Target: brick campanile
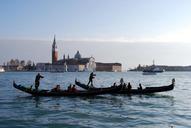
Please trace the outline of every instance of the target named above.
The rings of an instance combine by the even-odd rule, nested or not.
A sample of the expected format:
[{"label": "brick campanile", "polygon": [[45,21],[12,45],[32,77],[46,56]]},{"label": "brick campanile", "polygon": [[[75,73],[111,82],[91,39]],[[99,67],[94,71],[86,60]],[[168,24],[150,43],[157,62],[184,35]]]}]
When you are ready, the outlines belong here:
[{"label": "brick campanile", "polygon": [[54,38],[52,46],[52,64],[53,64],[58,61],[58,51],[56,43],[56,38],[54,34]]}]

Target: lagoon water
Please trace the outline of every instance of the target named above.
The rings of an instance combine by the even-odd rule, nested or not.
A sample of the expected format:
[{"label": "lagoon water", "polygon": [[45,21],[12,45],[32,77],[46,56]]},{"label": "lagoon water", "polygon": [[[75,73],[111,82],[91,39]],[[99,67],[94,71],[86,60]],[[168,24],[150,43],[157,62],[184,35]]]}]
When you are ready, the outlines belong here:
[{"label": "lagoon water", "polygon": [[[28,86],[34,83],[34,80],[36,73],[26,72],[8,72],[0,74],[0,128],[40,128],[44,127],[49,128],[78,128],[82,127],[101,128],[115,127],[134,128],[168,128],[172,126],[175,128],[191,128],[191,72],[166,72],[155,75],[142,75],[141,72],[126,72],[120,73],[96,72],[95,86],[109,86],[114,82],[118,82],[122,76],[126,82],[131,82],[135,89],[140,81],[145,86],[161,86],[170,84],[172,78],[176,78],[176,85],[174,91],[165,92],[149,95],[134,95],[130,96],[122,95],[104,95],[92,97],[34,97],[15,89],[11,86],[14,79],[17,83]],[[70,83],[74,83],[75,78],[87,84],[89,72],[77,72],[71,73],[67,73],[41,73],[46,78],[42,79],[40,88],[46,89],[50,89],[56,84],[62,85],[62,88],[66,88]]]}]

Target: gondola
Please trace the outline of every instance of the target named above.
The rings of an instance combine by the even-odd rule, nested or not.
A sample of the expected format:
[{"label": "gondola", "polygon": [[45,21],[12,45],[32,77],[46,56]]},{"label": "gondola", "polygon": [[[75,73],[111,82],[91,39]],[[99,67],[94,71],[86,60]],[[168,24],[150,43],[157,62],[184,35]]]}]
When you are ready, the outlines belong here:
[{"label": "gondola", "polygon": [[31,89],[27,87],[21,85],[17,85],[14,81],[13,83],[13,87],[19,90],[27,93],[32,95],[33,96],[75,96],[73,97],[78,96],[93,96],[97,95],[110,94],[115,93],[120,90],[118,89],[120,88],[115,87],[115,88],[102,89],[96,90],[77,90],[74,92],[66,90],[53,91],[49,90],[40,90],[36,91],[35,89]]},{"label": "gondola", "polygon": [[[120,85],[116,87],[120,88],[122,89],[118,89],[120,90],[115,92],[118,94],[147,94],[161,92],[169,91],[174,89],[175,83],[175,79],[172,79],[172,83],[170,85],[157,87],[147,87],[143,89],[129,89],[125,88],[122,86]],[[81,83],[76,80],[75,83],[77,85],[84,89],[89,90],[100,90],[112,88],[114,86],[104,88],[100,88],[90,87],[86,85]]]}]

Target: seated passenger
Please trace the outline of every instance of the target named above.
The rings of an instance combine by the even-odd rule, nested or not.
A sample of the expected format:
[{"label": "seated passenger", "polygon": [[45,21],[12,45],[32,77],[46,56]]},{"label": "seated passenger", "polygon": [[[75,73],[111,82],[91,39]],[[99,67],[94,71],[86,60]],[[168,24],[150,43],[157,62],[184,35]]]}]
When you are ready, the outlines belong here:
[{"label": "seated passenger", "polygon": [[50,90],[55,92],[60,91],[60,85],[55,85],[57,86]]},{"label": "seated passenger", "polygon": [[142,90],[142,86],[140,82],[139,85],[138,90]]},{"label": "seated passenger", "polygon": [[126,89],[127,86],[125,82],[123,85],[123,89]]},{"label": "seated passenger", "polygon": [[76,92],[77,89],[76,88],[74,84],[71,89],[72,92]]},{"label": "seated passenger", "polygon": [[133,89],[132,88],[131,84],[130,83],[129,81],[127,88],[129,90]]},{"label": "seated passenger", "polygon": [[116,87],[116,82],[114,82],[112,86],[112,87]]},{"label": "seated passenger", "polygon": [[123,85],[124,83],[124,81],[122,77],[120,80],[120,85]]}]

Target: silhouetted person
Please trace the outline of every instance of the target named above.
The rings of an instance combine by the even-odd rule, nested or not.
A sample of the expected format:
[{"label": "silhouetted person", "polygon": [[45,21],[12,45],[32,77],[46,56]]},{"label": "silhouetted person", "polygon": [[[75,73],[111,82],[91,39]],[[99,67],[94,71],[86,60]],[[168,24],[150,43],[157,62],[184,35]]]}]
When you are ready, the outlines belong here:
[{"label": "silhouetted person", "polygon": [[139,84],[139,88],[137,89],[142,90],[142,86],[140,82]]},{"label": "silhouetted person", "polygon": [[120,85],[123,85],[124,83],[124,81],[122,77],[120,80]]},{"label": "silhouetted person", "polygon": [[127,88],[129,90],[133,89],[132,88],[131,84],[130,83],[129,81]]},{"label": "silhouetted person", "polygon": [[116,82],[114,82],[112,87],[116,87]]},{"label": "silhouetted person", "polygon": [[123,89],[126,89],[127,86],[125,82],[122,86]]},{"label": "silhouetted person", "polygon": [[39,74],[41,73],[39,73],[36,75],[35,82],[35,88],[37,92],[38,90],[38,88],[40,84],[40,79],[43,78],[45,78]]},{"label": "silhouetted person", "polygon": [[53,89],[50,90],[53,92],[57,92],[61,90],[60,87],[60,85],[56,85]]},{"label": "silhouetted person", "polygon": [[71,89],[72,92],[76,92],[77,90],[74,84]]},{"label": "silhouetted person", "polygon": [[91,84],[92,88],[93,86],[93,80],[95,77],[97,75],[92,73],[94,72],[90,73],[88,85],[87,83],[88,86],[91,82]]}]

